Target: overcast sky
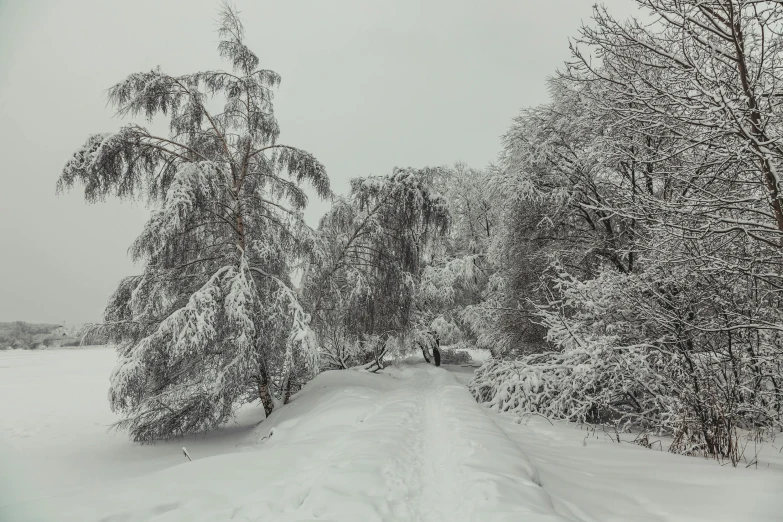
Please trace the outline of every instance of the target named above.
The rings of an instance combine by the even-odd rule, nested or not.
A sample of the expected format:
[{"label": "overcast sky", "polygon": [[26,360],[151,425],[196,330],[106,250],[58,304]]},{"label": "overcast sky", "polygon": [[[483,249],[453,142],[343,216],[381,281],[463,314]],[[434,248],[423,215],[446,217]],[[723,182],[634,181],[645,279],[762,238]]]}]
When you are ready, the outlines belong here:
[{"label": "overcast sky", "polygon": [[[235,0],[245,24],[248,45],[260,56],[262,67],[276,70],[283,78],[274,104],[282,131],[280,141],[311,151],[327,168],[335,192],[344,192],[351,177],[389,173],[394,166],[436,166],[460,161],[482,168],[497,158],[501,137],[520,108],[547,101],[546,79],[568,56],[568,39],[590,15],[592,0],[515,0],[305,1]],[[79,191],[55,196],[55,183],[65,162],[90,133],[112,131],[122,124],[105,105],[104,90],[130,73],[160,67],[174,75],[222,66],[215,49],[216,0],[50,1],[0,0],[0,321],[79,322],[99,320],[104,304],[121,277],[138,272],[126,255],[127,247],[140,231],[148,211],[141,205],[115,201],[87,206]],[[605,0],[611,12],[624,17],[634,11],[633,0]],[[313,203],[307,217],[314,224],[327,206]]]}]

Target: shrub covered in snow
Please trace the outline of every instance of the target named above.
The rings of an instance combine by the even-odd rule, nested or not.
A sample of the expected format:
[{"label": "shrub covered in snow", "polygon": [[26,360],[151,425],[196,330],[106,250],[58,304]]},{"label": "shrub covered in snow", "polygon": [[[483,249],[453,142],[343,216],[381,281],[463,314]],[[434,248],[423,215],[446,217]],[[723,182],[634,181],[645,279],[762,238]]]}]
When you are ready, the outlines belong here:
[{"label": "shrub covered in snow", "polygon": [[721,315],[722,303],[702,306],[698,319],[689,309],[699,290],[676,284],[682,274],[673,272],[635,277],[604,271],[597,279],[581,281],[562,271],[557,277],[556,293],[548,305],[540,307],[539,312],[553,350],[512,360],[492,359],[479,369],[470,387],[476,399],[497,410],[521,414],[533,412],[552,418],[583,422],[610,422],[619,429],[635,428],[675,438],[670,450],[678,453],[711,455],[737,462],[742,454],[742,436],[760,438],[764,433],[781,427],[782,398],[777,387],[781,366],[775,339],[764,333],[747,337],[739,330],[711,330],[708,326]]},{"label": "shrub covered in snow", "polygon": [[473,362],[471,355],[467,351],[454,349],[442,348],[444,349],[440,349],[441,360],[441,364],[469,364]]}]

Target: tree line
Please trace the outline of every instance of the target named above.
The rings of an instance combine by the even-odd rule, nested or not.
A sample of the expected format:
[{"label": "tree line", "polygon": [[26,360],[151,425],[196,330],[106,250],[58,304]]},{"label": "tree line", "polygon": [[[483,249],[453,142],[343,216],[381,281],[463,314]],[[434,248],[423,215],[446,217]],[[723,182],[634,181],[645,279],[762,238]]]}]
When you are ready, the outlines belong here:
[{"label": "tree line", "polygon": [[[672,452],[714,456],[738,464],[748,441],[773,435],[781,426],[782,353],[781,348],[781,253],[783,224],[779,172],[781,164],[781,38],[783,8],[779,2],[736,0],[639,0],[640,19],[618,20],[600,6],[571,45],[572,59],[551,79],[551,103],[521,112],[506,136],[499,166],[499,186],[516,196],[506,217],[509,239],[501,250],[511,260],[530,256],[543,261],[543,278],[531,278],[524,266],[508,267],[508,282],[526,296],[519,308],[533,315],[546,343],[539,351],[511,342],[505,346],[522,350],[518,359],[497,362],[482,369],[472,387],[476,396],[501,408],[531,411],[582,422],[609,422],[618,428],[673,436]],[[512,341],[519,321],[503,335]]]}]

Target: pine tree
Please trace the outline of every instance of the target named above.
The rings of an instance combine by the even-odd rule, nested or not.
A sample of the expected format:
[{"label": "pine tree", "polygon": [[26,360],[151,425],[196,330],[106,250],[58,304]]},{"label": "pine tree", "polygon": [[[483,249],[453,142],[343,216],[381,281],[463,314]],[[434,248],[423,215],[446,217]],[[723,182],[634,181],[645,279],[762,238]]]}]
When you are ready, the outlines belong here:
[{"label": "pine tree", "polygon": [[[273,410],[274,395],[286,399],[294,385],[293,379],[317,370],[317,353],[308,319],[289,280],[295,262],[309,251],[310,236],[301,216],[308,199],[300,186],[307,181],[321,198],[330,195],[329,181],[323,166],[309,153],[277,142],[280,131],[272,109],[273,89],[281,80],[275,72],[258,68],[259,59],[244,43],[242,25],[234,9],[224,4],[219,21],[219,54],[231,64],[231,71],[205,71],[177,77],[158,70],[133,74],[107,91],[109,100],[120,116],[169,117],[169,136],[158,136],[139,124],[128,124],[115,133],[92,135],[67,163],[57,184],[60,191],[81,182],[88,203],[111,197],[147,201],[154,209],[141,235],[129,248],[133,259],[144,263],[142,274],[121,280],[105,311],[104,322],[96,329],[118,345],[119,361],[111,377],[110,402],[113,410],[126,416],[117,426],[129,430],[133,440],[146,442],[214,428],[230,420],[240,403],[261,399],[267,415]],[[213,113],[209,108],[214,100],[223,100],[222,111]]]}]

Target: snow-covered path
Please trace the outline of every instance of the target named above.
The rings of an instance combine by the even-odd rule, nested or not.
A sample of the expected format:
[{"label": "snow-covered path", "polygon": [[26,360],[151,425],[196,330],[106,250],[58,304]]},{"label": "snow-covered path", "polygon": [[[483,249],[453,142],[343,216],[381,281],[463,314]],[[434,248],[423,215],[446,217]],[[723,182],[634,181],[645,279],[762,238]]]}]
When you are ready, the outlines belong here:
[{"label": "snow-covered path", "polygon": [[[90,350],[0,353],[0,522],[85,522],[362,521],[569,521],[574,522],[778,520],[783,504],[778,494],[783,483],[782,466],[755,470],[722,468],[713,462],[652,451],[581,431],[573,426],[534,419],[520,425],[475,403],[464,385],[465,376],[423,364],[399,364],[376,374],[351,371],[323,372],[285,406],[252,428],[260,408],[245,410],[243,424],[202,437],[141,447],[105,430],[113,418],[105,402],[107,377],[114,359],[110,350]],[[188,463],[180,452],[186,445],[194,461]]]},{"label": "snow-covered path", "polygon": [[[364,521],[387,520],[440,522],[514,520],[559,520],[546,493],[533,480],[534,473],[528,460],[449,372],[426,365],[391,368],[386,375],[359,376],[339,372],[330,377],[351,381],[358,377],[373,379],[387,388],[377,395],[342,385],[342,394],[373,404],[373,409],[356,412],[353,425],[316,443],[313,437],[315,423],[310,415],[291,419],[282,411],[279,419],[270,418],[272,436],[265,450],[281,453],[292,444],[306,451],[319,446],[318,455],[300,459],[307,461],[291,479],[278,478],[275,482],[283,486],[277,507],[255,501],[237,507],[233,515],[240,520],[349,520]],[[307,402],[307,393],[292,404]],[[323,434],[335,428],[321,424]],[[331,405],[331,397],[321,396],[321,401]],[[344,404],[341,415],[351,408]]]},{"label": "snow-covered path", "polygon": [[355,372],[327,372],[316,379],[288,405],[265,421],[241,444],[226,448],[227,454],[204,458],[191,449],[192,461],[129,479],[110,480],[58,494],[42,494],[40,500],[0,506],[0,520],[132,522],[137,521],[296,521],[300,520],[379,521],[449,521],[558,520],[547,493],[534,481],[535,473],[526,457],[448,371],[421,364],[393,367],[378,375]]},{"label": "snow-covered path", "polygon": [[[393,520],[427,521],[518,520],[523,513],[527,520],[553,520],[552,505],[548,496],[534,481],[535,474],[527,458],[473,400],[465,388],[447,371],[423,365],[394,370],[405,383],[389,394],[375,414],[364,421],[365,425],[351,436],[358,440],[365,440],[367,429],[378,434],[367,447],[369,455],[388,454],[393,456],[382,466],[382,475],[386,480],[388,508],[380,511],[390,514]],[[345,454],[340,460],[350,461],[352,456]]]}]

